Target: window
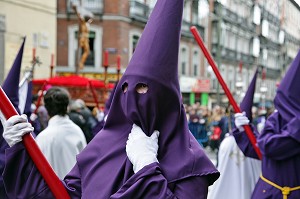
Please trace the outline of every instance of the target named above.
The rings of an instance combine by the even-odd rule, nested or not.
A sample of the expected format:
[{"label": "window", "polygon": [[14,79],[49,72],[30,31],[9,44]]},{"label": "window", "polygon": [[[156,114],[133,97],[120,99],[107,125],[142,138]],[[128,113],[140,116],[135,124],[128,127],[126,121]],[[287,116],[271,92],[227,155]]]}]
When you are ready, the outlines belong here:
[{"label": "window", "polygon": [[183,20],[188,21],[186,22],[191,22],[191,1],[186,1],[185,0],[184,5]]},{"label": "window", "polygon": [[200,68],[199,66],[201,65],[199,64],[200,60],[199,52],[198,50],[194,50],[193,56],[192,60],[193,58],[193,74],[195,77],[198,76]]},{"label": "window", "polygon": [[141,36],[141,32],[143,31],[139,30],[135,29],[137,30],[131,30],[129,34],[129,58],[131,58],[134,52],[139,40]]},{"label": "window", "polygon": [[198,1],[193,1],[192,4],[192,23],[194,24],[198,24]]},{"label": "window", "polygon": [[[92,25],[90,27],[89,39],[90,53],[85,63],[85,67],[84,70],[91,71],[100,71],[98,70],[103,67],[101,67],[101,62],[102,56],[100,56],[102,51],[102,28]],[[75,68],[77,56],[78,44],[78,40],[77,36],[78,32],[78,25],[71,25],[73,26],[69,26],[68,31],[69,39],[68,50],[68,64],[70,68]],[[83,50],[81,50],[81,55],[83,52]]]},{"label": "window", "polygon": [[139,36],[135,35],[133,35],[132,40],[132,53],[134,53],[136,47],[139,39]]},{"label": "window", "polygon": [[184,75],[188,75],[188,62],[187,64],[188,60],[188,54],[187,49],[186,47],[182,47],[181,50],[181,54],[180,59],[181,57],[180,61],[181,60],[180,64],[181,68],[181,74]]},{"label": "window", "polygon": [[[94,31],[90,31],[89,36],[89,42],[90,52],[87,59],[86,58],[85,67],[94,67],[95,65],[95,50],[94,46],[95,38],[95,33]],[[76,39],[78,39],[78,31],[76,31],[75,34]],[[80,50],[81,55],[80,58],[84,52],[81,48]],[[77,48],[75,51],[75,57],[77,57]],[[76,64],[76,59],[75,62]]]}]

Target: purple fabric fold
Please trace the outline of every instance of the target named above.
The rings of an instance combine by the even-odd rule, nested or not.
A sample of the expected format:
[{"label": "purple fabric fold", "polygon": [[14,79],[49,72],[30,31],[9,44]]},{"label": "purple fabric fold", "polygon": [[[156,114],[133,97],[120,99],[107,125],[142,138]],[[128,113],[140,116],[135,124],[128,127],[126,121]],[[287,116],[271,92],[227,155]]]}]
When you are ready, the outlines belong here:
[{"label": "purple fabric fold", "polygon": [[[19,82],[20,76],[21,66],[23,55],[24,47],[26,39],[24,38],[20,48],[12,66],[2,86],[2,88],[12,103],[16,110],[20,113],[20,111],[18,107],[19,103]],[[0,174],[3,172],[5,163],[5,149],[9,148],[9,147],[7,143],[2,136],[3,132],[3,127],[1,123],[0,124],[0,130],[1,134],[0,139]],[[7,197],[3,183],[3,182],[2,174],[0,177],[0,198],[6,199]]]}]

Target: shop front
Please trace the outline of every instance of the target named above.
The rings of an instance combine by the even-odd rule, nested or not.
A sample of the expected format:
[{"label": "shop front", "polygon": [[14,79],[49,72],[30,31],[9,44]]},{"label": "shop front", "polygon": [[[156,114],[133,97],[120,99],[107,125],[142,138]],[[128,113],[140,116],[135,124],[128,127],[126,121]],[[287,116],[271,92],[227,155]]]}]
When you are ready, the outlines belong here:
[{"label": "shop front", "polygon": [[183,103],[191,105],[197,102],[198,102],[202,105],[207,106],[209,102],[210,84],[210,79],[206,78],[200,78],[188,77],[182,76],[179,81],[180,83],[180,87],[182,95]]}]

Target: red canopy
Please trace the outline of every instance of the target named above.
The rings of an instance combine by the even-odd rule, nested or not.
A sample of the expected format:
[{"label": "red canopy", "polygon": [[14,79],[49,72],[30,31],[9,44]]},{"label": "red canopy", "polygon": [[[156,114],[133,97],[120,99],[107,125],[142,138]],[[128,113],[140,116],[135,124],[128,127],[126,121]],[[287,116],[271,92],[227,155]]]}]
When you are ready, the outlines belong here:
[{"label": "red canopy", "polygon": [[[54,86],[60,86],[79,87],[89,87],[89,82],[91,82],[92,86],[95,88],[105,88],[105,85],[103,81],[99,80],[91,79],[85,77],[74,75],[70,75],[72,76],[57,76],[52,78],[46,79],[36,79],[32,80],[33,85],[42,85],[46,82],[51,85]],[[114,84],[113,83],[109,83],[106,88],[112,89],[114,86]]]}]

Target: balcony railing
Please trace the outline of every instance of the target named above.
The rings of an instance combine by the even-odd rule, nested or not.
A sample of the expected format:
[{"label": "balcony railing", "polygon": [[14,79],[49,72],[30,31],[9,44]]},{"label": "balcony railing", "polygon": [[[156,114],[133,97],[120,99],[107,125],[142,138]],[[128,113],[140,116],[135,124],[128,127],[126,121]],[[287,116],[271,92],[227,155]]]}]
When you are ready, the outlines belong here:
[{"label": "balcony railing", "polygon": [[268,38],[262,37],[260,39],[262,49],[263,48],[279,49],[280,48],[280,44],[275,42]]},{"label": "balcony railing", "polygon": [[133,1],[135,0],[131,1],[130,2],[130,17],[137,20],[144,22],[147,22],[150,10],[149,6],[145,4],[138,1]]},{"label": "balcony railing", "polygon": [[81,6],[87,10],[93,13],[94,14],[102,14],[103,12],[103,0],[68,0],[68,12],[70,13],[74,13],[74,11],[72,7],[71,3],[76,5],[80,5],[80,1],[82,3]]},{"label": "balcony railing", "polygon": [[262,15],[263,19],[267,19],[268,21],[272,23],[278,27],[280,27],[280,22],[279,18],[270,13],[269,11],[264,8],[262,8]]},{"label": "balcony railing", "polygon": [[[221,47],[221,56],[223,60],[226,60],[236,62],[242,61],[243,63],[252,64],[253,64],[255,60],[253,56],[252,55],[239,52],[238,52],[235,50],[222,46]],[[218,44],[213,44],[212,47],[212,53],[215,58],[217,55],[218,48]]]},{"label": "balcony railing", "polygon": [[290,34],[286,32],[285,33],[285,40],[289,41],[296,44],[297,46],[297,44],[300,45],[300,40],[299,40]]},{"label": "balcony railing", "polygon": [[254,63],[254,57],[248,54],[242,53],[240,53],[240,59],[243,63],[252,64]]},{"label": "balcony railing", "polygon": [[280,69],[266,68],[266,78],[274,79],[278,79],[276,78],[280,77],[281,72]]}]

